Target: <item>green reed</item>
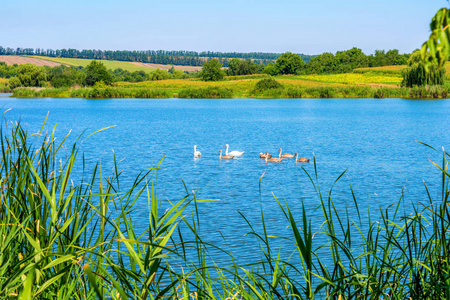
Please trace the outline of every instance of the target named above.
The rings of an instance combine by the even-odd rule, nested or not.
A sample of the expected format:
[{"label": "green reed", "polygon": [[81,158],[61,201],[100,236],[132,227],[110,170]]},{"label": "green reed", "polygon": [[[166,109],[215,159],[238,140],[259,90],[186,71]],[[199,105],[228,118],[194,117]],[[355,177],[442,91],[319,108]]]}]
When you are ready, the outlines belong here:
[{"label": "green reed", "polygon": [[228,98],[232,98],[234,93],[235,92],[231,89],[227,88],[215,87],[209,87],[205,88],[187,88],[180,90],[178,94],[178,98],[200,98],[209,99]]},{"label": "green reed", "polygon": [[72,89],[66,88],[50,88],[40,89],[18,88],[13,91],[13,96],[26,98],[35,97],[41,98],[43,97],[66,98],[81,98],[96,99],[119,98],[169,98],[173,97],[173,93],[163,89],[128,88],[114,87],[101,88],[93,87],[87,88]]},{"label": "green reed", "polygon": [[[301,87],[290,87],[283,89],[269,89],[261,92],[253,91],[253,95],[258,98],[412,98],[413,89],[405,88],[390,88],[382,87],[380,88],[359,86],[337,87],[329,87],[311,87],[307,88]],[[442,93],[438,94],[440,98],[446,98],[447,94]]]},{"label": "green reed", "polygon": [[[28,134],[20,124],[11,125],[5,122],[1,128],[0,269],[0,299],[408,299],[450,299],[449,232],[450,227],[448,153],[443,151],[442,162],[433,164],[440,170],[441,193],[437,199],[424,184],[425,200],[417,199],[409,212],[403,215],[399,210],[403,197],[395,200],[390,208],[363,212],[351,187],[348,202],[353,203],[344,209],[358,212],[352,216],[334,204],[333,186],[324,192],[319,184],[315,158],[312,175],[303,169],[315,190],[322,216],[320,229],[313,225],[304,205],[298,214],[276,198],[290,233],[286,236],[270,234],[263,209],[260,222],[253,224],[241,213],[249,229],[249,243],[258,241],[260,258],[243,263],[227,249],[205,242],[202,237],[202,222],[199,212],[202,201],[186,188],[186,196],[179,200],[170,202],[158,198],[154,182],[159,166],[140,173],[130,187],[123,191],[119,185],[121,174],[114,158],[114,171],[106,177],[100,165],[93,166],[91,171],[85,168],[85,157],[77,151],[80,139],[66,147],[68,135],[58,144],[53,131],[45,135],[43,127],[38,133]],[[133,216],[137,201],[146,198],[148,203],[146,231],[139,233],[135,230]],[[218,251],[232,263],[218,266],[210,250]],[[283,241],[283,249],[293,249],[290,255],[283,255],[278,241]]]}]

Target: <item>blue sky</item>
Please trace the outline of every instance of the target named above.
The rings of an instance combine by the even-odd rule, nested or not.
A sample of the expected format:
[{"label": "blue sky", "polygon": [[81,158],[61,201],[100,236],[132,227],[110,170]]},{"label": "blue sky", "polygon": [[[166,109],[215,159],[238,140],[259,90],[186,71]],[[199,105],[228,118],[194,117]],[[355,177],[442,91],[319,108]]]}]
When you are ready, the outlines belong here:
[{"label": "blue sky", "polygon": [[256,52],[292,52],[310,54],[339,51],[357,47],[369,54],[378,49],[398,49],[402,52],[410,52],[419,47],[428,37],[431,18],[439,8],[450,6],[446,0],[296,0],[232,0],[216,1],[194,0],[188,1],[163,0],[157,1],[145,0],[79,0],[75,1],[59,0],[18,0],[12,1],[0,0],[0,34],[0,46],[6,47],[59,48],[126,50],[174,50]]}]

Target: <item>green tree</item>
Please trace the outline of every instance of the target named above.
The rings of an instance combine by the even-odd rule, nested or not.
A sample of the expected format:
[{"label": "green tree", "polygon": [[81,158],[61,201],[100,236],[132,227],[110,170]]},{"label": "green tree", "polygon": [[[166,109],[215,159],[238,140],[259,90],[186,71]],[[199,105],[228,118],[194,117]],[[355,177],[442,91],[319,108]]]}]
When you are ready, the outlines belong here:
[{"label": "green tree", "polygon": [[63,65],[47,69],[47,78],[50,82],[52,86],[56,88],[65,87],[69,87],[75,85],[82,85],[84,79],[85,73],[80,70],[76,68],[72,67],[67,67]]},{"label": "green tree", "polygon": [[443,85],[445,81],[445,68],[441,67],[434,63],[431,63],[428,67],[428,73],[426,69],[424,61],[422,60],[421,53],[417,51],[413,53],[408,61],[408,67],[403,70],[402,74],[403,78],[402,85],[408,87],[430,85]]},{"label": "green tree", "polygon": [[290,52],[286,52],[281,55],[277,60],[275,64],[276,67],[278,71],[278,74],[295,74],[303,68],[304,64],[304,62],[300,56],[301,55],[294,54]]},{"label": "green tree", "polygon": [[153,80],[163,80],[172,78],[172,74],[164,70],[158,69],[157,69],[150,75],[150,79]]},{"label": "green tree", "polygon": [[102,62],[94,60],[87,66],[86,73],[85,81],[85,85],[92,86],[96,83],[101,81],[105,84],[107,85],[111,85],[113,81],[113,77],[112,76],[108,71]]},{"label": "green tree", "polygon": [[224,75],[225,72],[220,68],[222,68],[222,64],[216,59],[211,59],[209,60],[203,64],[202,73],[202,79],[205,81],[218,81],[223,79]]},{"label": "green tree", "polygon": [[241,60],[237,58],[232,58],[228,63],[228,69],[227,71],[228,75],[233,76],[237,75],[237,74]]},{"label": "green tree", "polygon": [[349,72],[356,68],[369,67],[369,60],[367,56],[363,53],[361,49],[355,47],[345,51],[338,51],[335,56],[338,62],[339,66],[339,72]]},{"label": "green tree", "polygon": [[17,78],[19,77],[14,77],[9,80],[9,85],[10,89],[14,89],[21,86],[21,83],[19,79]]},{"label": "green tree", "polygon": [[248,75],[255,74],[258,72],[259,66],[258,64],[254,63],[251,59],[243,60],[236,58],[234,58],[229,61],[228,66],[229,66],[228,71],[227,70],[228,75],[233,76]]},{"label": "green tree", "polygon": [[[43,67],[39,67],[31,64],[23,64],[18,67],[17,72],[17,77],[21,84],[17,86],[32,87],[38,87],[45,86],[47,78],[45,71]],[[18,83],[15,79],[14,86]]]},{"label": "green tree", "polygon": [[270,63],[266,65],[263,71],[263,73],[268,74],[274,76],[279,74],[278,70],[275,64],[274,63]]},{"label": "green tree", "polygon": [[326,73],[336,73],[338,69],[337,67],[338,63],[338,61],[335,56],[331,53],[324,53],[313,58],[306,64],[305,68],[307,73],[315,74]]}]

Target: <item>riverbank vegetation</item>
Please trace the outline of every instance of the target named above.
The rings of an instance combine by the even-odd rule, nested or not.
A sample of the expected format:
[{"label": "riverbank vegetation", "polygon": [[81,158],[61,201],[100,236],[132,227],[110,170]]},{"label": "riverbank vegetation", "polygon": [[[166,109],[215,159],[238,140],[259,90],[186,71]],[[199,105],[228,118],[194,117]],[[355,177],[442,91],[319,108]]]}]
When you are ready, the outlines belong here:
[{"label": "riverbank vegetation", "polygon": [[[132,185],[125,188],[120,182],[125,173],[115,162],[112,173],[105,173],[101,165],[86,166],[76,144],[66,144],[67,139],[45,134],[44,130],[31,134],[19,124],[6,122],[1,126],[0,235],[0,299],[286,299],[446,299],[450,298],[449,269],[449,176],[447,169],[449,154],[443,151],[442,162],[429,167],[438,167],[442,174],[430,185],[442,187],[440,192],[428,190],[428,182],[424,186],[424,198],[404,206],[403,196],[392,207],[368,212],[358,206],[358,200],[349,185],[347,208],[335,207],[333,188],[323,192],[318,183],[318,173],[303,174],[316,189],[319,215],[312,221],[305,206],[296,213],[276,198],[288,232],[284,235],[268,231],[263,209],[258,224],[253,224],[242,214],[243,221],[248,223],[248,243],[259,245],[259,259],[241,260],[240,253],[203,242],[201,229],[202,217],[197,212],[202,203],[187,186],[184,198],[166,200],[157,195],[156,173],[164,164],[140,173]],[[147,225],[133,226],[136,221],[133,217],[138,201],[147,201]],[[216,264],[214,253],[220,253],[221,260],[230,264]],[[264,177],[260,177],[260,190],[264,185]],[[350,210],[358,213],[353,215],[344,212]],[[145,227],[144,233],[135,229]]]},{"label": "riverbank vegetation", "polygon": [[52,88],[48,87],[30,88],[17,88],[12,92],[15,97],[101,98],[232,98],[393,98],[446,98],[450,91],[450,85],[430,86],[423,86],[410,88],[401,86],[402,78],[401,73],[358,72],[354,73],[323,75],[279,75],[275,76],[265,75],[227,76],[221,81],[204,81],[198,78],[174,79],[167,79],[138,82],[116,82],[109,86],[100,81],[91,87],[68,87]]},{"label": "riverbank vegetation", "polygon": [[[191,98],[222,98],[226,97],[243,98],[317,98],[326,97],[344,98],[379,97],[442,98],[448,95],[448,86],[444,68],[431,67],[431,72],[426,73],[417,51],[413,56],[401,55],[396,51],[378,51],[375,56],[379,65],[386,63],[396,63],[399,65],[368,67],[370,60],[360,49],[355,48],[345,51],[341,51],[334,55],[327,53],[315,57],[305,64],[299,55],[287,52],[282,55],[273,63],[263,66],[251,60],[231,59],[229,67],[224,69],[219,59],[211,59],[204,62],[202,72],[185,72],[172,68],[167,71],[158,69],[148,73],[141,71],[130,72],[122,69],[109,70],[101,61],[94,60],[84,67],[39,67],[26,64],[9,66],[0,63],[0,76],[9,80],[0,86],[3,91],[12,91],[15,97],[36,97],[131,98],[170,98],[174,97]],[[272,83],[271,88],[264,88],[268,83]],[[39,74],[39,80],[35,80],[35,74]]]}]

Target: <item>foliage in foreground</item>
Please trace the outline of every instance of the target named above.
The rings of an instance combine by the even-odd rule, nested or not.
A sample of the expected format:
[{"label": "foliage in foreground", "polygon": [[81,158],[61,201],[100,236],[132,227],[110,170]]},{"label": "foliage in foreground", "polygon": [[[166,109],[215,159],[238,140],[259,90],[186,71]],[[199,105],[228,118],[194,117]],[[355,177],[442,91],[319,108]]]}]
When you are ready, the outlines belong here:
[{"label": "foliage in foreground", "polygon": [[[124,191],[120,189],[120,173],[116,164],[113,173],[106,178],[97,164],[90,174],[78,160],[77,146],[64,147],[64,141],[57,143],[53,132],[48,136],[40,132],[29,136],[20,125],[9,127],[5,123],[1,130],[0,267],[0,299],[213,299],[407,299],[450,299],[449,235],[450,219],[448,153],[443,152],[442,165],[435,164],[441,171],[442,192],[436,199],[425,184],[424,191],[428,198],[416,199],[410,211],[403,215],[400,211],[402,198],[393,207],[364,215],[351,188],[348,201],[359,214],[353,217],[334,206],[332,188],[324,194],[317,183],[317,174],[307,174],[317,193],[318,209],[322,211],[322,220],[310,220],[304,206],[300,214],[294,214],[287,205],[278,202],[286,223],[291,232],[290,236],[274,238],[268,235],[263,210],[261,214],[262,231],[257,230],[248,220],[250,236],[256,237],[260,245],[261,259],[241,265],[228,249],[219,249],[202,241],[197,222],[201,218],[197,214],[199,202],[188,191],[184,198],[171,204],[157,198],[155,186],[147,184],[158,169],[151,169],[138,175],[133,185]],[[133,227],[133,213],[136,209],[135,203],[146,198],[148,202],[148,222],[146,232],[138,233]],[[211,249],[216,249],[236,263],[227,266],[220,266],[213,263],[209,254]],[[291,255],[283,256],[277,246],[279,238],[284,240],[283,249],[293,249]],[[184,235],[177,229],[181,226],[192,231],[189,236]],[[323,222],[317,233],[314,225]]]},{"label": "foliage in foreground", "polygon": [[438,10],[436,14],[433,18],[430,27],[431,33],[428,40],[423,44],[420,51],[422,59],[426,64],[426,68],[430,65],[435,63],[441,68],[449,60],[450,50],[450,9],[446,8],[441,8],[443,9]]}]

